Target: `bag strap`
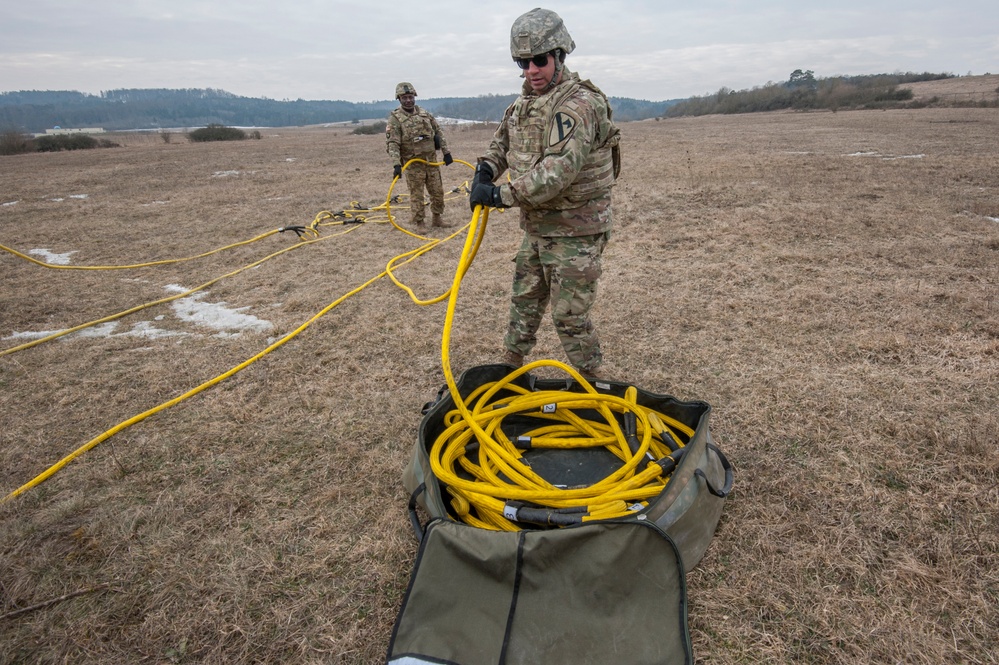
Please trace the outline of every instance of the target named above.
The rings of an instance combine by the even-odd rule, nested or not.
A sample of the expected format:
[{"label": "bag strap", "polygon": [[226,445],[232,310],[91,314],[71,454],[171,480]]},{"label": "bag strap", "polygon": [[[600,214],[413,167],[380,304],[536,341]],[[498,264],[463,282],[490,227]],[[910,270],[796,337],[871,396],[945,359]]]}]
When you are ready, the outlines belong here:
[{"label": "bag strap", "polygon": [[410,497],[408,507],[411,524],[413,527],[416,539],[418,544],[421,544],[426,531],[426,527],[421,522],[417,510],[417,500],[420,495],[426,491],[426,483],[421,483],[413,492]]},{"label": "bag strap", "polygon": [[695,475],[700,476],[704,481],[709,492],[713,495],[720,498],[726,498],[731,491],[733,484],[733,470],[730,463],[720,449],[713,444],[708,444],[708,448],[716,453],[725,471],[725,482],[722,489],[716,489],[702,469],[698,467],[695,471]]}]

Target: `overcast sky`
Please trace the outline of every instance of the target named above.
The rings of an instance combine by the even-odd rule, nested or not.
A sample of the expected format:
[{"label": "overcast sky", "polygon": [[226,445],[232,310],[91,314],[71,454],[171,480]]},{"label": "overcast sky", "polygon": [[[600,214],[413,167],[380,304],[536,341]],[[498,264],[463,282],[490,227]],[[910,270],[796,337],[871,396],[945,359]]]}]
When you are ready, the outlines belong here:
[{"label": "overcast sky", "polygon": [[[88,0],[0,0],[0,90],[73,90],[90,93],[122,88],[215,88],[242,96],[281,99],[370,101],[392,99],[397,81],[411,81],[423,98],[516,93],[521,81],[509,53],[509,29],[514,18],[537,5],[537,1],[335,0]],[[723,87],[740,90],[786,80],[793,69],[812,70],[816,77],[899,72],[999,73],[999,3],[995,0],[844,0],[819,2],[782,0],[561,0],[543,5],[560,13],[577,45],[567,64],[611,95],[658,101],[712,93]]]}]

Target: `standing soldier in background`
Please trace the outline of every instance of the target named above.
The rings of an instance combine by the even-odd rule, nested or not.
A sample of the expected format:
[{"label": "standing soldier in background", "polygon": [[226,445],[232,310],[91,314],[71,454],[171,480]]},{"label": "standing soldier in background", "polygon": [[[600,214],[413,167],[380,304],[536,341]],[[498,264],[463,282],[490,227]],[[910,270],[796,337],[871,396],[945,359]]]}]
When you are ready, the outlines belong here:
[{"label": "standing soldier in background", "polygon": [[[598,279],[602,272],[601,258],[612,227],[611,190],[620,168],[619,129],[614,125],[608,99],[596,86],[566,68],[563,61],[576,47],[560,16],[551,10],[535,9],[517,18],[511,29],[511,53],[525,80],[520,97],[507,109],[486,154],[479,159],[473,179],[470,200],[472,206],[519,207],[523,240],[516,256],[509,325],[504,341],[506,363],[519,368],[536,343],[536,332],[550,300],[555,328],[570,363],[588,380],[596,379],[603,359],[600,344],[589,314],[596,297]],[[508,168],[511,181],[496,187],[492,182]]]},{"label": "standing soldier in background", "polygon": [[400,177],[404,165],[413,158],[422,159],[429,163],[413,162],[405,171],[407,184],[410,196],[411,220],[418,230],[424,230],[425,213],[424,186],[429,193],[431,201],[432,225],[436,227],[450,226],[443,222],[444,200],[442,180],[438,166],[431,166],[429,162],[436,162],[436,149],[442,150],[445,165],[450,165],[453,161],[445,138],[436,119],[428,112],[415,104],[416,91],[411,83],[403,82],[396,86],[396,97],[401,106],[390,113],[387,120],[386,135],[387,152],[393,163],[394,178]]}]

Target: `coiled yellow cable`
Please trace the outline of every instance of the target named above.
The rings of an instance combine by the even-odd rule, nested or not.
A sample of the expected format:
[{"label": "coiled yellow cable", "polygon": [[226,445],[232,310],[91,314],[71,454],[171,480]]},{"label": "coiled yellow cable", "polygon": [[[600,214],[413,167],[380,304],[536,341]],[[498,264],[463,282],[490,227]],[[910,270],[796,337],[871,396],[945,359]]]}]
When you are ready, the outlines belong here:
[{"label": "coiled yellow cable", "polygon": [[[637,403],[637,389],[629,386],[623,398],[599,392],[572,367],[551,359],[526,364],[498,382],[477,387],[467,398],[462,398],[450,366],[450,339],[461,281],[474,254],[475,240],[484,234],[489,210],[477,205],[451,288],[441,346],[442,364],[450,396],[455,406],[444,418],[445,429],[432,444],[429,454],[432,471],[449,490],[453,514],[460,520],[477,527],[496,530],[519,530],[521,521],[555,525],[626,516],[662,492],[669,480],[669,475],[694,432],[689,426]],[[589,448],[603,445],[623,463],[605,478],[587,487],[558,488],[534,472],[503,427],[505,417],[524,415],[549,423],[519,436],[529,436],[531,448]],[[520,375],[544,367],[552,367],[565,372],[580,385],[584,392],[528,391],[514,383]],[[617,417],[627,422],[633,418],[634,431],[626,434]],[[580,411],[599,413],[600,421],[580,416]],[[474,449],[474,459],[466,453]]]}]

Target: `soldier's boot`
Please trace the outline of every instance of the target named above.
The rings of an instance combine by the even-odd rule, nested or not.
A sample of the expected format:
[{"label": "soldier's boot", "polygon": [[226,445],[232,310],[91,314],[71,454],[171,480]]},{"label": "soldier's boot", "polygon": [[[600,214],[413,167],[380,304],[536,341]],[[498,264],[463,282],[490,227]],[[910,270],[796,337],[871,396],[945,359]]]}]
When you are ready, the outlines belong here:
[{"label": "soldier's boot", "polygon": [[524,364],[524,356],[521,354],[515,351],[506,350],[503,357],[503,363],[518,368]]},{"label": "soldier's boot", "polygon": [[426,230],[425,218],[417,218],[412,220],[417,231],[421,232]]},{"label": "soldier's boot", "polygon": [[444,222],[441,214],[434,213],[432,217],[432,226],[435,227],[446,228],[450,228],[452,225]]},{"label": "soldier's boot", "polygon": [[598,368],[588,369],[576,368],[582,377],[588,381],[603,381],[607,380],[606,375]]}]

